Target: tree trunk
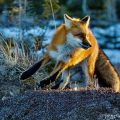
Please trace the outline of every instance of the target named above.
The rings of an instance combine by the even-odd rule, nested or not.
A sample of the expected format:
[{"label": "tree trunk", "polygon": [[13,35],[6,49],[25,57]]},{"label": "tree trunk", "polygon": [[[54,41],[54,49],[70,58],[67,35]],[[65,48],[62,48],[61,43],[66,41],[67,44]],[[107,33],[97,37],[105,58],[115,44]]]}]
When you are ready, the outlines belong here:
[{"label": "tree trunk", "polygon": [[117,20],[116,7],[116,0],[108,0],[106,1],[107,15],[107,19],[112,22],[116,22]]}]

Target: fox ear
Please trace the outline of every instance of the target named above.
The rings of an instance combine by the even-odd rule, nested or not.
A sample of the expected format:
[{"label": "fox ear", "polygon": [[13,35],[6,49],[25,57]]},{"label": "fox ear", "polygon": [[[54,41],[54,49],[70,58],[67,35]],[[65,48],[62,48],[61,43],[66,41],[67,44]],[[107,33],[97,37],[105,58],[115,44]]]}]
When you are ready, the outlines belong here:
[{"label": "fox ear", "polygon": [[71,28],[72,27],[71,22],[72,18],[70,17],[66,14],[64,14],[64,18],[66,27]]},{"label": "fox ear", "polygon": [[85,22],[86,23],[86,27],[90,26],[89,25],[90,20],[90,16],[85,16],[81,21]]}]

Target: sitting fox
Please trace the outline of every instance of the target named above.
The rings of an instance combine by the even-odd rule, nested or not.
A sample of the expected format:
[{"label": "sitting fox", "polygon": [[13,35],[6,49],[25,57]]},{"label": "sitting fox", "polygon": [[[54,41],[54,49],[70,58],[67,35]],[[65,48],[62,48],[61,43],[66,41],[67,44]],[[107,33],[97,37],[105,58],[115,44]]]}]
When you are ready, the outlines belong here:
[{"label": "sitting fox", "polygon": [[55,59],[57,63],[54,69],[50,75],[50,76],[41,81],[40,80],[39,86],[43,88],[45,85],[49,85],[49,84],[57,79],[62,72],[62,79],[59,83],[52,87],[54,89],[58,88],[63,90],[68,83],[70,74],[70,69],[78,64],[81,64],[84,72],[86,76],[86,80],[88,81],[88,86],[93,79],[94,72],[96,72],[97,76],[100,78],[99,81],[100,86],[113,88],[114,91],[119,91],[120,83],[118,75],[114,68],[111,64],[106,56],[99,47],[97,40],[96,40],[88,26],[89,26],[90,17],[88,16],[87,16],[80,20],[81,19],[72,18],[65,14],[64,16],[65,24],[63,24],[59,27],[54,35],[50,44],[48,50],[41,60],[34,65],[26,71],[22,73],[21,78],[21,79],[25,79],[29,77],[35,73],[40,67],[42,67],[53,59]]}]

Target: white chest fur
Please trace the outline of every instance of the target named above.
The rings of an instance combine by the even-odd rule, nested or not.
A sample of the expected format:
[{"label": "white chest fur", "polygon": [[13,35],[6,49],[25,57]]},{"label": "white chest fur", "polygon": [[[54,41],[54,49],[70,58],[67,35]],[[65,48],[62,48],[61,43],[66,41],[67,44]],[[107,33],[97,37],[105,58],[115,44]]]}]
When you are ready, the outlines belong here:
[{"label": "white chest fur", "polygon": [[70,56],[75,53],[73,52],[77,49],[80,49],[81,48],[80,44],[83,42],[78,38],[74,37],[70,32],[67,36],[67,40],[66,43],[60,46],[57,46],[57,51],[50,51],[50,54],[51,58],[55,59],[57,61],[62,61],[66,63],[70,61],[71,60]]}]

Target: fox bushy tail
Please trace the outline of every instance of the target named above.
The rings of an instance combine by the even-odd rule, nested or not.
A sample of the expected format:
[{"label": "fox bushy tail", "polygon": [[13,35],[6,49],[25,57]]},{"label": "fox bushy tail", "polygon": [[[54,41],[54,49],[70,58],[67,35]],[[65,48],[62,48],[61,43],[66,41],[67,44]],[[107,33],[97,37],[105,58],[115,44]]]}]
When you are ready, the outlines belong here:
[{"label": "fox bushy tail", "polygon": [[114,67],[109,60],[102,50],[100,48],[99,53],[96,63],[95,68],[95,73],[97,76],[99,85],[101,86],[99,87],[109,87],[113,89],[113,90],[117,92],[120,91],[120,81],[119,76],[117,72]]}]

